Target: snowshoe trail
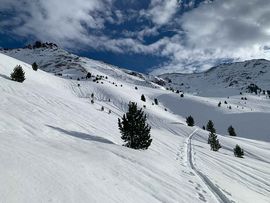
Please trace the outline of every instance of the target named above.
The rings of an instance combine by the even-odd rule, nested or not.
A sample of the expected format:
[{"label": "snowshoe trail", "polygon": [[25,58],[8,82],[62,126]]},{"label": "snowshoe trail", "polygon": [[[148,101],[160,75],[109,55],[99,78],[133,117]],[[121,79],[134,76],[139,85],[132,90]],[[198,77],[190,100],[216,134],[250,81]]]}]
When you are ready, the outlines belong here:
[{"label": "snowshoe trail", "polygon": [[[198,129],[196,129],[186,138],[185,143],[184,150],[185,155],[184,160],[184,165],[197,177],[198,177],[205,186],[206,187],[200,187],[207,189],[213,198],[215,202],[226,203],[232,203],[215,184],[205,175],[202,172],[198,171],[194,165],[193,160],[192,146],[191,141],[192,141],[192,137],[197,133]],[[202,198],[199,199],[203,200]]]}]

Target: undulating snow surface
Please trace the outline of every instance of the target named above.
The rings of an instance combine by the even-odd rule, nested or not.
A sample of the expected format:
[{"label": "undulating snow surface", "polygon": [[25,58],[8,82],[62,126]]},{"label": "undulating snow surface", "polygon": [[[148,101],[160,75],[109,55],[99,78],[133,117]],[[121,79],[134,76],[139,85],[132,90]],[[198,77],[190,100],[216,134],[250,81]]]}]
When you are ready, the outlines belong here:
[{"label": "undulating snow surface", "polygon": [[[36,62],[43,63],[53,58],[52,50],[40,51],[40,55],[24,51],[18,54],[23,62],[0,53],[0,202],[137,202],[164,202],[168,203],[183,202],[235,202],[266,203],[270,202],[270,141],[269,137],[270,99],[253,95],[246,94],[248,101],[242,101],[238,95],[230,97],[204,97],[187,94],[183,98],[149,81],[127,73],[115,67],[84,58],[76,58],[79,62],[72,68],[66,70],[63,65],[54,71],[47,69],[48,72],[63,73],[61,77],[39,70],[35,72],[28,63]],[[136,101],[140,107],[146,105],[145,111],[152,129],[151,134],[154,141],[147,151],[138,151],[123,147],[116,120],[125,113],[129,101]],[[200,129],[210,118],[214,121],[222,147],[218,152],[212,152],[207,142],[208,132]],[[17,64],[22,65],[27,77],[24,83],[18,83],[10,80],[9,75]],[[244,159],[233,157],[233,148],[238,143],[245,151]],[[101,75],[105,77],[97,83],[91,80],[77,79],[83,77],[88,72],[97,75]],[[193,115],[197,126],[188,128],[185,123],[185,116]],[[228,137],[226,130],[232,123],[239,137]],[[229,103],[218,108],[217,103],[225,100]],[[158,98],[160,105],[152,105],[154,98]],[[146,95],[146,103],[140,100],[141,94]],[[93,105],[90,101],[92,92],[95,96]],[[65,76],[63,72],[71,69]],[[100,110],[102,106],[106,107],[104,111]],[[226,107],[230,105],[232,109]]]}]

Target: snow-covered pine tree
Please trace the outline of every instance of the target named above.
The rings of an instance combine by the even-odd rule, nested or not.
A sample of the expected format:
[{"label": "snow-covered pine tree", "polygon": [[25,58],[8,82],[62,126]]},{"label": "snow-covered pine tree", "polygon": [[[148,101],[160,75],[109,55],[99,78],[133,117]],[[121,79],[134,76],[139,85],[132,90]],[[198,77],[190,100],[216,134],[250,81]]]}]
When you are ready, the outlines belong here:
[{"label": "snow-covered pine tree", "polygon": [[146,149],[150,146],[152,141],[150,133],[151,127],[146,123],[147,119],[145,114],[142,109],[138,109],[137,104],[133,102],[130,102],[128,106],[128,111],[127,113],[123,115],[122,119],[118,119],[118,124],[120,132],[122,136],[121,137],[124,141],[125,142],[124,146],[135,149],[141,149],[145,150]]},{"label": "snow-covered pine tree", "polygon": [[237,157],[242,158],[244,155],[244,150],[238,145],[236,145],[234,149],[234,155]]},{"label": "snow-covered pine tree", "polygon": [[15,81],[20,82],[22,83],[25,79],[25,74],[22,67],[19,65],[17,65],[14,69],[12,73],[11,74],[11,79]]},{"label": "snow-covered pine tree", "polygon": [[229,135],[232,136],[237,136],[237,134],[235,132],[234,128],[231,126],[233,125],[229,126],[228,131]]}]

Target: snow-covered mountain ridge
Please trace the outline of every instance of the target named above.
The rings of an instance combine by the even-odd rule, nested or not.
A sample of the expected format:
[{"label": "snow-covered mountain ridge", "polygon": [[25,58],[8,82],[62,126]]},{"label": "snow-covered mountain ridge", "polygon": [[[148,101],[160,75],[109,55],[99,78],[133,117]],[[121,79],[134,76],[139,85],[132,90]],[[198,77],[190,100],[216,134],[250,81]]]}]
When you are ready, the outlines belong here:
[{"label": "snow-covered mountain ridge", "polygon": [[66,78],[72,79],[76,80],[86,76],[89,68],[94,69],[100,73],[113,76],[115,78],[121,78],[125,77],[125,80],[135,84],[153,87],[156,86],[151,82],[158,82],[160,79],[154,76],[151,76],[121,68],[111,65],[105,63],[100,61],[94,60],[87,58],[78,56],[70,53],[60,48],[56,44],[50,43],[42,43],[38,46],[35,45],[37,42],[33,45],[29,45],[24,48],[12,49],[4,49],[0,50],[0,53],[4,54],[25,62],[29,64],[36,62],[41,70]]},{"label": "snow-covered mountain ridge", "polygon": [[161,75],[157,77],[132,71],[107,64],[103,62],[77,56],[66,51],[60,48],[55,44],[51,43],[43,43],[39,46],[33,45],[29,45],[24,48],[14,49],[2,49],[0,52],[30,64],[37,62],[42,70],[46,71],[65,78],[80,79],[86,75],[88,67],[90,66],[100,72],[120,78],[124,76],[126,79],[132,83],[145,86],[154,87],[155,83],[163,86],[169,88],[203,96],[226,96],[237,95],[241,92],[247,92],[250,85],[253,84],[257,86],[262,90],[270,90],[270,62],[263,59],[257,59],[241,62],[220,65],[212,68],[204,72],[191,74],[171,73]]},{"label": "snow-covered mountain ridge", "polygon": [[262,59],[249,60],[249,61],[226,64],[223,64],[212,68],[207,71],[201,73],[187,74],[173,73],[165,74],[158,76],[169,82],[168,86],[176,89],[176,88],[181,90],[185,92],[195,93],[199,95],[216,96],[215,92],[220,95],[228,94],[228,96],[231,95],[239,94],[240,91],[246,92],[249,85],[254,84],[263,90],[270,90],[270,61]]}]

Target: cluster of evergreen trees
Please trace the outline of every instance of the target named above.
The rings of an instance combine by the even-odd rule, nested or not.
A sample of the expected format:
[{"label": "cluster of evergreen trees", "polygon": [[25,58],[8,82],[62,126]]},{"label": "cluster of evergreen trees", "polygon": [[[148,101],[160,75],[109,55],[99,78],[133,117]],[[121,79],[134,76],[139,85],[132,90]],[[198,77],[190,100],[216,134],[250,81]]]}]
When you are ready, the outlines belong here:
[{"label": "cluster of evergreen trees", "polygon": [[[210,146],[212,151],[218,151],[221,147],[221,145],[218,139],[217,138],[216,130],[214,126],[214,124],[212,120],[209,120],[206,126],[207,127],[203,126],[203,129],[209,131],[208,142],[208,143]],[[234,149],[234,154],[237,158],[238,157],[242,158],[244,154],[244,150],[238,145],[236,145]],[[192,116],[188,116],[186,119],[186,122],[188,126],[194,126],[195,122]],[[237,135],[232,125],[228,127],[228,132],[230,136],[237,136]]]}]

